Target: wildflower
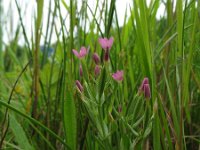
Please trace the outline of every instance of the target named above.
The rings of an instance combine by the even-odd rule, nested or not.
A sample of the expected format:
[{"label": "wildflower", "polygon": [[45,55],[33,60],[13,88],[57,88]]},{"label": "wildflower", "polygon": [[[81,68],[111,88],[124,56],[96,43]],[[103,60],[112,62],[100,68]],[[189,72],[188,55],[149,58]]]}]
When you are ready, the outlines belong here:
[{"label": "wildflower", "polygon": [[151,96],[151,93],[150,88],[149,81],[147,77],[145,77],[142,82],[141,86],[140,86],[139,90],[140,94],[142,91],[144,94],[145,98],[149,98],[150,100]]},{"label": "wildflower", "polygon": [[77,89],[81,92],[83,92],[83,87],[80,82],[81,81],[76,80],[76,85]]},{"label": "wildflower", "polygon": [[100,58],[98,54],[96,53],[93,54],[93,59],[96,65],[100,63]]},{"label": "wildflower", "polygon": [[77,56],[79,59],[85,57],[85,55],[86,55],[88,50],[87,49],[86,47],[81,47],[80,52],[78,52],[78,51],[74,49],[72,50],[75,56]]},{"label": "wildflower", "polygon": [[119,69],[116,73],[112,74],[113,79],[117,81],[122,81],[123,79],[123,74],[124,74],[122,70],[120,72]]},{"label": "wildflower", "polygon": [[101,46],[104,50],[110,50],[111,46],[112,47],[114,39],[113,37],[108,38],[110,39],[104,38],[99,38],[99,40],[98,40]]},{"label": "wildflower", "polygon": [[83,76],[83,72],[82,65],[80,65],[79,69],[79,73],[81,77]]},{"label": "wildflower", "polygon": [[100,72],[100,70],[101,70],[99,65],[96,65],[95,67],[95,71],[94,69],[95,76],[98,76]]},{"label": "wildflower", "polygon": [[112,37],[108,38],[110,39],[104,38],[99,38],[99,42],[101,46],[104,50],[105,51],[104,60],[107,61],[109,60],[109,51],[111,48],[113,44],[114,38]]}]

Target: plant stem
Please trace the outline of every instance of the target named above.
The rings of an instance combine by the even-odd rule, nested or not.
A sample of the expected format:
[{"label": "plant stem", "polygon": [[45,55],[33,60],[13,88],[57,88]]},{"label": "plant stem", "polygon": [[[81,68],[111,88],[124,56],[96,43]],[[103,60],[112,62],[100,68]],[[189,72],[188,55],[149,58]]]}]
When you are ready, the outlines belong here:
[{"label": "plant stem", "polygon": [[38,0],[37,3],[37,19],[36,24],[35,39],[35,43],[36,47],[35,45],[34,58],[34,75],[33,79],[34,95],[34,99],[33,106],[32,117],[35,118],[36,118],[37,110],[37,106],[39,95],[39,57],[40,41],[41,33],[40,29],[42,17],[43,7],[43,2],[45,1],[41,0]]}]

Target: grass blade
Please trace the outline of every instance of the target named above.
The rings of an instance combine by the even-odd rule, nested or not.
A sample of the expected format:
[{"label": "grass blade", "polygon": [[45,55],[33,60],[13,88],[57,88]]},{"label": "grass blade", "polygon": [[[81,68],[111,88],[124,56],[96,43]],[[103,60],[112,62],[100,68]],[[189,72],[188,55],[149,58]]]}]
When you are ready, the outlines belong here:
[{"label": "grass blade", "polygon": [[15,136],[15,138],[20,147],[21,148],[27,150],[34,150],[34,147],[31,146],[25,132],[20,124],[16,119],[14,115],[10,115],[10,125],[11,129]]}]

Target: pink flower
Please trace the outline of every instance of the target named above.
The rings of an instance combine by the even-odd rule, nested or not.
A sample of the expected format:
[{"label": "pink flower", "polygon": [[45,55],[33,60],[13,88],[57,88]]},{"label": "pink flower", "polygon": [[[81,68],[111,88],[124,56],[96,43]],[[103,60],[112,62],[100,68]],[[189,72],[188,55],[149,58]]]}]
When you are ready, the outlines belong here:
[{"label": "pink flower", "polygon": [[78,52],[78,51],[74,49],[72,50],[75,56],[77,56],[79,59],[84,57],[87,53],[87,51],[88,51],[86,47],[81,47],[80,52]]},{"label": "pink flower", "polygon": [[81,92],[83,92],[83,87],[80,82],[81,81],[76,80],[76,85],[77,89]]},{"label": "pink flower", "polygon": [[123,79],[123,74],[124,74],[122,70],[120,71],[115,72],[117,73],[112,74],[113,79],[117,81],[122,81]]},{"label": "pink flower", "polygon": [[79,69],[79,73],[81,77],[83,76],[83,72],[82,65],[80,65]]},{"label": "pink flower", "polygon": [[95,63],[95,64],[99,64],[100,62],[100,58],[98,54],[96,53],[93,54],[93,59]]},{"label": "pink flower", "polygon": [[98,76],[100,72],[101,71],[100,66],[96,65],[95,67],[95,71],[94,69],[95,76]]},{"label": "pink flower", "polygon": [[112,37],[108,38],[110,39],[104,38],[99,38],[99,40],[98,40],[101,46],[105,51],[104,60],[107,61],[109,60],[109,51],[113,44],[114,38]]},{"label": "pink flower", "polygon": [[101,46],[104,50],[110,50],[111,46],[112,47],[114,39],[113,37],[108,38],[110,39],[104,38],[99,38],[99,40],[98,40]]},{"label": "pink flower", "polygon": [[146,98],[150,99],[151,97],[151,93],[150,88],[149,81],[147,77],[145,77],[142,82],[141,87],[140,85],[139,91],[140,93],[143,92],[145,97]]}]

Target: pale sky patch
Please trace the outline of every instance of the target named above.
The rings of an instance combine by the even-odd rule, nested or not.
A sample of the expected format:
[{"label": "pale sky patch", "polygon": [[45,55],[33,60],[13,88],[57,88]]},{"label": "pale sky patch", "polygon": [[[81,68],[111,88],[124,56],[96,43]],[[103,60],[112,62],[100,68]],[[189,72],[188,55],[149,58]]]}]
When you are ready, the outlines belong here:
[{"label": "pale sky patch", "polygon": [[[3,31],[4,35],[3,39],[4,43],[8,43],[14,38],[18,25],[20,25],[19,17],[16,5],[14,0],[3,0],[3,5],[4,13],[2,17],[3,19]],[[25,26],[26,32],[29,40],[31,40],[32,31],[34,31],[34,22],[36,6],[36,1],[34,0],[17,0],[21,9],[21,13],[23,18],[23,22]],[[129,18],[130,14],[129,7],[131,6],[132,8],[132,0],[116,0],[116,8],[118,17],[119,25],[120,26],[122,26],[124,22],[125,11],[127,7],[127,15]],[[47,23],[46,25],[47,20],[49,3],[49,0],[45,0],[44,3],[43,24],[43,30],[44,34],[45,34]],[[161,4],[158,10],[157,17],[158,18],[164,14],[164,4]],[[94,0],[88,0],[88,4],[92,9],[94,11],[96,5],[96,1]],[[24,38],[22,33],[22,29],[20,29],[19,44],[23,44],[24,42]],[[61,10],[63,17],[67,17],[67,12],[63,5],[61,5]],[[56,25],[59,30],[61,26],[60,22],[57,17],[56,20]],[[54,31],[52,39],[52,42],[56,42],[57,38]],[[79,10],[82,4],[82,0],[78,0],[78,8]],[[65,23],[66,27],[69,27],[69,17],[68,17]],[[88,9],[88,12],[89,18],[93,18],[91,14]],[[42,38],[41,45],[44,41],[44,38]],[[69,4],[69,0],[66,0],[66,3]],[[149,1],[151,0],[147,0],[147,3],[151,2]],[[53,4],[52,7],[53,9]]]}]

